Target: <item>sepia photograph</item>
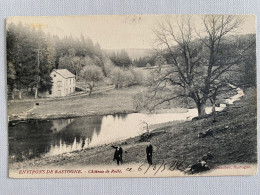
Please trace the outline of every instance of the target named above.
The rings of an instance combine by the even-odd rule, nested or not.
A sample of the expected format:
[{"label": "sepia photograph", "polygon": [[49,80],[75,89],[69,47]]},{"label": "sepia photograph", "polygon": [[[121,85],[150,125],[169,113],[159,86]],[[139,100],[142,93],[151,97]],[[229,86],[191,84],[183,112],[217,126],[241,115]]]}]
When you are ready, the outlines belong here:
[{"label": "sepia photograph", "polygon": [[91,178],[124,177],[157,177],[253,175],[257,173],[257,100],[256,67],[256,16],[252,15],[89,15],[85,16],[14,16],[6,19],[7,104],[8,118],[9,178]]}]

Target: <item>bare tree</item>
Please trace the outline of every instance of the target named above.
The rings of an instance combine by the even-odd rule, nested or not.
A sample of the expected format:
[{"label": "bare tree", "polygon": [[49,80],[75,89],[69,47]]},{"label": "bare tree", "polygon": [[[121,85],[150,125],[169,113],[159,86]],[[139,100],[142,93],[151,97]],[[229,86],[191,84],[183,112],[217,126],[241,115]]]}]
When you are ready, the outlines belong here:
[{"label": "bare tree", "polygon": [[215,100],[220,88],[226,87],[230,78],[228,72],[232,70],[232,66],[237,65],[242,58],[244,52],[250,46],[245,46],[243,49],[234,47],[230,50],[235,43],[235,38],[227,36],[238,29],[243,20],[240,16],[219,15],[206,15],[201,18],[201,24],[199,30],[194,27],[192,16],[179,17],[172,22],[172,18],[165,18],[162,22],[158,24],[158,28],[154,32],[156,36],[156,46],[158,54],[167,58],[167,62],[172,66],[164,70],[160,68],[153,74],[150,80],[150,89],[147,101],[152,103],[149,109],[170,101],[177,98],[183,99],[188,98],[194,101],[198,110],[199,117],[206,115],[205,109],[207,100],[211,99]]},{"label": "bare tree", "polygon": [[150,133],[149,124],[145,121],[143,121],[139,124],[142,125],[143,125],[143,130],[144,128],[146,132],[149,137]]}]

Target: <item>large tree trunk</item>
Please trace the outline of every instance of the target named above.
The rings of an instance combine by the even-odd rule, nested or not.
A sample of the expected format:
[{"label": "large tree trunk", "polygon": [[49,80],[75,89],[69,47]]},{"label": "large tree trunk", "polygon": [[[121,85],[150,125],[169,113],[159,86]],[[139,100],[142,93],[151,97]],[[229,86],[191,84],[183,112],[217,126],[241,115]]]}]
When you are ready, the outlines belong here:
[{"label": "large tree trunk", "polygon": [[216,102],[217,90],[211,99],[210,98],[212,105],[212,110],[213,118],[213,122],[216,122]]},{"label": "large tree trunk", "polygon": [[216,119],[216,113],[215,104],[216,102],[214,98],[212,106],[213,120],[215,123]]},{"label": "large tree trunk", "polygon": [[204,117],[206,114],[206,102],[201,102],[203,103],[198,103],[197,105],[198,113],[198,117]]}]

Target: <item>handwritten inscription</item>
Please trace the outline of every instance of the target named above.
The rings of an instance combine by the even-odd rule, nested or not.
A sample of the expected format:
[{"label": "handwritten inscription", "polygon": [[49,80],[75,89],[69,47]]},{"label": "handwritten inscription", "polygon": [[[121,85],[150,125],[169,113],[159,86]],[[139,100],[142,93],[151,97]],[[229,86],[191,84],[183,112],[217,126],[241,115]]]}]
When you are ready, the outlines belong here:
[{"label": "handwritten inscription", "polygon": [[186,167],[183,166],[183,164],[185,161],[185,159],[179,159],[175,161],[169,164],[170,163],[167,163],[163,160],[161,163],[157,164],[149,165],[145,164],[141,164],[137,169],[137,170],[132,167],[127,167],[126,170],[128,172],[133,172],[137,171],[139,172],[143,172],[143,174],[145,174],[152,171],[154,174],[155,175],[159,173],[160,172],[164,172],[166,170],[172,171],[177,170],[184,171]]}]

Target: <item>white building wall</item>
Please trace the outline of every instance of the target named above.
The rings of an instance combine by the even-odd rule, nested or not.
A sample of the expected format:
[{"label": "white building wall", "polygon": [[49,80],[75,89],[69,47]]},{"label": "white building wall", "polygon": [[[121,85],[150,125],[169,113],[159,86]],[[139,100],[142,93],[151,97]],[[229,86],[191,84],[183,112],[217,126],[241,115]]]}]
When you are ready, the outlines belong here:
[{"label": "white building wall", "polygon": [[75,77],[67,78],[62,77],[62,76],[54,71],[53,71],[50,76],[52,77],[53,81],[52,94],[49,95],[49,97],[59,97],[66,96],[70,94],[75,92]]},{"label": "white building wall", "polygon": [[53,71],[50,76],[52,77],[53,84],[52,88],[52,92],[51,97],[57,97],[64,96],[63,88],[62,85],[63,87],[64,78],[60,75]]}]

